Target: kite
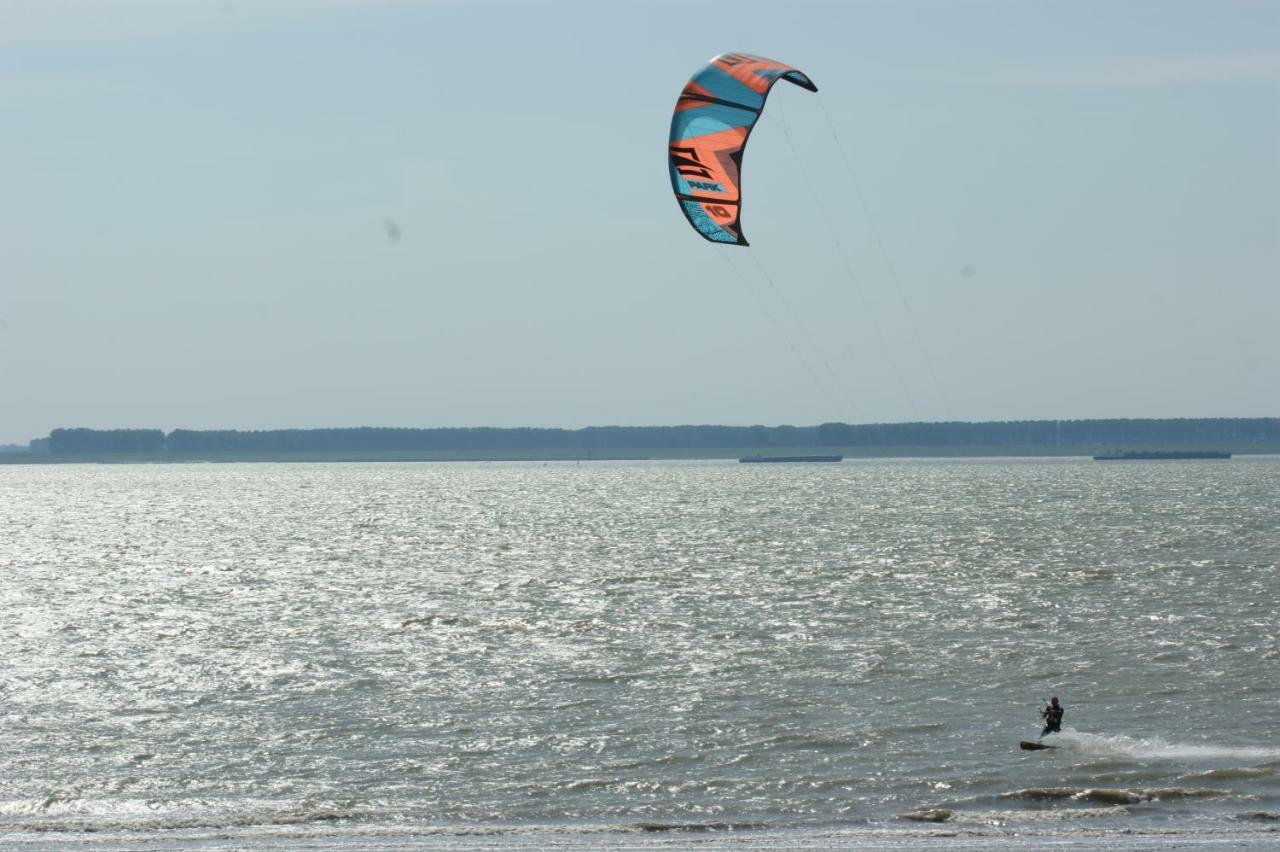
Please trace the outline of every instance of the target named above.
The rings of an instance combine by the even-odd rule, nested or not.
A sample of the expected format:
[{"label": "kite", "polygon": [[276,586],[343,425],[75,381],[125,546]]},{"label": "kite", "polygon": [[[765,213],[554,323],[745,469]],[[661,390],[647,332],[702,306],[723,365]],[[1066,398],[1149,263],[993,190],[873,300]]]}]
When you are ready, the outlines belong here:
[{"label": "kite", "polygon": [[669,170],[675,196],[691,225],[708,241],[747,246],[739,223],[741,202],[741,157],[749,135],[760,116],[771,88],[780,78],[815,93],[818,88],[802,71],[771,59],[743,53],[727,53],[714,58],[691,78],[680,95],[672,119],[669,141]]}]

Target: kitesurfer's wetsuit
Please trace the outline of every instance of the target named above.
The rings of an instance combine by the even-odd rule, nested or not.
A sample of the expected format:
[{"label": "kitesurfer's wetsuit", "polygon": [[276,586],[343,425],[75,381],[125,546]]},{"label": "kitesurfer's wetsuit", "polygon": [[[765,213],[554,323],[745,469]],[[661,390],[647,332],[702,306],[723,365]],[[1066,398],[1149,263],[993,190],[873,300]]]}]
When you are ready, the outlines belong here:
[{"label": "kitesurfer's wetsuit", "polygon": [[1040,735],[1042,737],[1050,733],[1058,733],[1061,729],[1061,723],[1064,711],[1063,707],[1055,701],[1055,703],[1048,705],[1040,712],[1046,723]]}]

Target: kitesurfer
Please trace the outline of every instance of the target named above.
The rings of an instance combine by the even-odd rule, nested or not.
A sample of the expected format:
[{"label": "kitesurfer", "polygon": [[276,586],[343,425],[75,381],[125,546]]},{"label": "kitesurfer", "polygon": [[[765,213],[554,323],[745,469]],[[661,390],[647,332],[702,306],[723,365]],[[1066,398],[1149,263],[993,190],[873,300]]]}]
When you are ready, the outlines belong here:
[{"label": "kitesurfer", "polygon": [[1045,725],[1040,735],[1041,738],[1050,733],[1056,733],[1060,732],[1064,709],[1060,704],[1057,696],[1053,696],[1049,704],[1042,709],[1041,716],[1045,721]]}]

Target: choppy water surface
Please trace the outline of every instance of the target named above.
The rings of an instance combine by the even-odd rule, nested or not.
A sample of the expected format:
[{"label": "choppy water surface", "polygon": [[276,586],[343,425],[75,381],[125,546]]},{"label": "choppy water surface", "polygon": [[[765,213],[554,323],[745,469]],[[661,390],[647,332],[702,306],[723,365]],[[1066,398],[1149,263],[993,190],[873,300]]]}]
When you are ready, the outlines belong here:
[{"label": "choppy water surface", "polygon": [[[318,843],[496,838],[594,846],[646,837],[869,841],[946,834],[1105,838],[1108,831],[1266,837],[1280,822],[1280,458],[1239,458],[1226,462],[1098,464],[1087,460],[881,461],[808,466],[693,463],[69,466],[0,468],[0,834],[13,843]],[[1017,741],[1036,737],[1038,702],[1054,691],[1068,708],[1059,750],[1024,754]]]}]

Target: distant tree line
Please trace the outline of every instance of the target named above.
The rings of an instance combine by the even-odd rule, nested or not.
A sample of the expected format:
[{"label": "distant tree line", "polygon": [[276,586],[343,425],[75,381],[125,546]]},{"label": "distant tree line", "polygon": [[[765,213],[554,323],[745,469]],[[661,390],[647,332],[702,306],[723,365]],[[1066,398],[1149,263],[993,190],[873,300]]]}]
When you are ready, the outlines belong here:
[{"label": "distant tree line", "polygon": [[1184,442],[1249,443],[1280,440],[1280,418],[1183,418],[1179,419],[1112,419],[918,423],[851,425],[833,423],[816,427],[821,435],[818,446],[897,446],[928,447],[1035,446],[1039,447]]},{"label": "distant tree line", "polygon": [[53,453],[153,453],[165,451],[166,437],[161,429],[132,429],[98,430],[83,428],[67,429],[54,429],[49,435],[49,451]]},{"label": "distant tree line", "polygon": [[591,427],[575,430],[548,428],[443,428],[427,429],[366,427],[346,429],[282,430],[252,432],[175,430],[168,437],[169,450],[176,453],[209,452],[223,450],[280,452],[299,451],[403,450],[408,451],[609,451],[647,449],[672,449],[756,446],[804,446],[817,439],[816,427],[764,427],[678,426],[670,427]]},{"label": "distant tree line", "polygon": [[116,430],[56,429],[48,436],[50,453],[146,453],[203,454],[227,452],[462,451],[475,452],[548,452],[611,453],[655,449],[689,449],[841,447],[1003,447],[1109,446],[1211,442],[1239,444],[1280,441],[1280,418],[1204,418],[1200,419],[1136,419],[862,424],[829,423],[811,427],[690,425],[686,426],[554,428],[386,428],[376,427],[250,431],[226,430],[175,430],[166,435],[160,430],[132,429]]}]

